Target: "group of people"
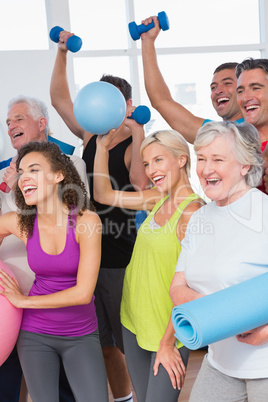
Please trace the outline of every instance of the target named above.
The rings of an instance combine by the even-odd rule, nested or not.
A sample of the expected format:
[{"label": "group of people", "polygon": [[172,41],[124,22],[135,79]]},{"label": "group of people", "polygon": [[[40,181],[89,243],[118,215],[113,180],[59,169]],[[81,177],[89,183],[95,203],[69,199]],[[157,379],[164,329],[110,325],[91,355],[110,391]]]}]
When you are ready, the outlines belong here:
[{"label": "group of people", "polygon": [[[143,126],[128,117],[133,113],[131,86],[122,78],[105,75],[100,79],[115,85],[124,95],[127,107],[126,118],[120,127],[103,136],[85,132],[75,120],[66,72],[68,31],[61,32],[50,88],[51,102],[72,132],[84,141],[83,158],[65,156],[57,145],[47,141],[49,122],[46,108],[41,100],[21,96],[9,102],[7,119],[8,133],[16,154],[0,172],[1,178],[12,190],[8,193],[1,192],[0,236],[4,239],[0,247],[0,259],[12,268],[14,279],[0,270],[2,293],[14,306],[24,309],[22,324],[16,347],[0,369],[1,396],[5,402],[22,401],[21,379],[23,375],[33,402],[108,401],[107,378],[115,401],[132,402],[131,382],[139,402],[177,402],[184,380],[190,351],[175,338],[171,318],[172,306],[181,304],[266,272],[268,264],[265,248],[267,232],[267,205],[268,175],[266,149],[268,138],[268,79],[268,59],[248,59],[240,63],[225,63],[214,71],[211,87],[212,104],[223,121],[215,122],[195,116],[173,99],[158,67],[155,42],[160,30],[157,16],[142,21],[146,25],[154,21],[155,27],[141,35],[145,87],[152,106],[162,115],[172,129],[154,132],[145,138]],[[210,345],[191,395],[191,402],[240,401],[266,401],[268,393],[268,370],[266,363],[268,348],[268,324],[238,336]],[[197,158],[197,173],[204,192],[211,201],[207,204],[193,191],[190,181],[190,154],[187,142],[193,143]],[[147,217],[137,232],[135,224],[135,211],[148,211]],[[257,220],[261,211],[263,224],[261,231],[244,222]],[[212,231],[204,233],[203,226],[208,225]]]}]

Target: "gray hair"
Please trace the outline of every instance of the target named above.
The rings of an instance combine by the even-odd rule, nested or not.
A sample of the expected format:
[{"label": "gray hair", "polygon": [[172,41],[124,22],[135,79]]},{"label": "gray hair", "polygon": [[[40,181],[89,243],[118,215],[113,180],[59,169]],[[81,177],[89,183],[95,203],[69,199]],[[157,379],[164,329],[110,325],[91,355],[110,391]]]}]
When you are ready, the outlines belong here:
[{"label": "gray hair", "polygon": [[256,69],[260,69],[264,71],[265,74],[268,74],[268,59],[262,58],[257,59],[251,58],[246,58],[248,59],[244,59],[241,63],[236,66],[236,77],[239,78],[239,77],[243,71],[248,71]]},{"label": "gray hair", "polygon": [[184,166],[188,177],[190,177],[190,170],[191,166],[190,153],[189,147],[186,141],[181,134],[174,130],[160,130],[162,131],[157,131],[153,133],[146,137],[144,141],[142,142],[140,150],[141,154],[143,153],[144,149],[152,143],[156,143],[163,146],[176,158],[178,158],[184,155],[188,158],[187,159],[185,166]]},{"label": "gray hair", "polygon": [[250,165],[250,168],[245,177],[246,184],[253,188],[260,184],[262,177],[262,171],[263,159],[261,155],[261,140],[259,132],[252,124],[244,122],[240,124],[228,121],[224,121],[222,122],[210,122],[201,127],[198,131],[194,144],[194,149],[196,153],[201,147],[209,145],[217,136],[223,136],[232,138],[233,142],[233,149],[236,160],[243,165]]},{"label": "gray hair", "polygon": [[15,97],[9,101],[8,106],[8,111],[13,105],[18,104],[23,104],[27,105],[29,109],[29,113],[32,117],[35,121],[36,120],[41,117],[45,117],[47,121],[46,127],[45,128],[45,132],[46,136],[48,136],[49,130],[49,117],[47,107],[45,103],[41,100],[37,98],[32,97],[23,95],[18,95],[20,96]]}]

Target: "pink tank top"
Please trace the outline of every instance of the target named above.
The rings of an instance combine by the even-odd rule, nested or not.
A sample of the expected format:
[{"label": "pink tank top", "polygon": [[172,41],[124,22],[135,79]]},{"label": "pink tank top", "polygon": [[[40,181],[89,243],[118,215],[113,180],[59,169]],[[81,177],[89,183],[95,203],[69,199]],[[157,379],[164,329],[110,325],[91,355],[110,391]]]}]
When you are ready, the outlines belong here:
[{"label": "pink tank top", "polygon": [[[38,222],[37,216],[34,224],[33,235],[27,240],[27,253],[29,266],[35,274],[35,279],[29,294],[31,296],[36,296],[54,293],[71,287],[76,284],[76,280],[80,254],[80,249],[75,237],[75,223],[72,228],[68,218],[67,229],[66,242],[64,250],[60,254],[52,255],[48,254],[42,250],[39,239]],[[21,329],[27,331],[38,333],[65,336],[79,336],[88,334],[94,332],[98,327],[93,295],[91,302],[86,305],[72,306],[60,308],[42,309],[24,309],[23,319]]]}]

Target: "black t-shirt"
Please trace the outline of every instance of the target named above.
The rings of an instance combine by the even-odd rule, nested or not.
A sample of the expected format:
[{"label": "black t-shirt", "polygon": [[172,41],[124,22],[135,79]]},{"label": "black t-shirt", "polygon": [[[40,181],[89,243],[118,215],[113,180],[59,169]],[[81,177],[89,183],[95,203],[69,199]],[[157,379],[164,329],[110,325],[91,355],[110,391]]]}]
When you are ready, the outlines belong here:
[{"label": "black t-shirt", "polygon": [[[136,236],[136,228],[135,221],[136,211],[109,206],[101,204],[95,201],[93,197],[93,173],[94,161],[96,150],[96,142],[97,136],[93,136],[89,141],[83,153],[83,159],[86,164],[87,173],[90,190],[91,199],[102,222],[102,247],[101,268],[125,268],[128,264],[130,260]],[[124,162],[124,156],[127,148],[132,142],[132,136],[118,144],[109,151],[109,173],[113,189],[119,190],[134,191],[129,179],[129,173]]]}]

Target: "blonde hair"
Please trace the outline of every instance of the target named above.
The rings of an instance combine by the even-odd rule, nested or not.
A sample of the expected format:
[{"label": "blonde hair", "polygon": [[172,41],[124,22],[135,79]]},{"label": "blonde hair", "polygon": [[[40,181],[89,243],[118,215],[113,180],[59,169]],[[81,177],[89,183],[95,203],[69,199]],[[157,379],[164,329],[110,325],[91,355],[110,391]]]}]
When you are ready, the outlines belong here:
[{"label": "blonde hair", "polygon": [[146,147],[153,143],[156,143],[165,147],[175,158],[179,158],[184,155],[186,156],[187,160],[184,166],[186,172],[188,177],[190,177],[191,160],[190,159],[190,150],[188,145],[186,141],[181,134],[174,130],[162,130],[153,133],[146,137],[142,143],[140,149],[141,155]]}]

